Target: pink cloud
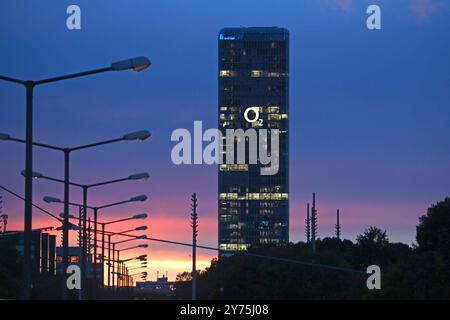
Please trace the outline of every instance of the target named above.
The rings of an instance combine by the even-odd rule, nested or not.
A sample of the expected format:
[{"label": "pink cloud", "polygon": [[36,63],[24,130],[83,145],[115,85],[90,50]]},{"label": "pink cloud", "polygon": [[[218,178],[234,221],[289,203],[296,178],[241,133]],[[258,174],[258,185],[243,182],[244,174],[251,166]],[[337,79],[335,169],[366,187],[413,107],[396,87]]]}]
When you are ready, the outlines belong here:
[{"label": "pink cloud", "polygon": [[443,5],[433,0],[412,0],[411,4],[410,5],[410,10],[413,15],[418,22],[423,22],[430,19],[437,14],[443,9]]},{"label": "pink cloud", "polygon": [[326,0],[327,3],[332,5],[336,6],[345,11],[349,11],[352,9],[353,5],[352,0]]}]

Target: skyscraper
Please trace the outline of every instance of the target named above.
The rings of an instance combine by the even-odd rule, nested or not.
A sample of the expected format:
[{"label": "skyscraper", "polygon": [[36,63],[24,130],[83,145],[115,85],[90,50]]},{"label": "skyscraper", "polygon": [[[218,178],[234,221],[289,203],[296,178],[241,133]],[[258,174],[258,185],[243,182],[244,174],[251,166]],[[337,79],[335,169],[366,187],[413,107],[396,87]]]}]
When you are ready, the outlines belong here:
[{"label": "skyscraper", "polygon": [[219,222],[219,249],[224,250],[244,250],[264,244],[286,244],[289,240],[289,179],[288,160],[289,137],[288,133],[289,97],[289,34],[286,29],[275,27],[242,27],[222,29],[219,34],[218,44],[219,50],[219,107],[219,127],[224,138],[228,129],[256,129],[279,130],[279,169],[275,175],[262,175],[260,170],[263,164],[219,164],[218,204]]}]

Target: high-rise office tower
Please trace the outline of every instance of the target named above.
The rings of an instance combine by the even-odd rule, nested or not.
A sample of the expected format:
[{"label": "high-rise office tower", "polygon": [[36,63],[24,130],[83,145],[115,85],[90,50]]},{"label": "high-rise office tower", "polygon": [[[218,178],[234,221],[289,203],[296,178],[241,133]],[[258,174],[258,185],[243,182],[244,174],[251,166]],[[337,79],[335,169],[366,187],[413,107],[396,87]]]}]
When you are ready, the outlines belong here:
[{"label": "high-rise office tower", "polygon": [[289,240],[289,181],[288,158],[289,138],[288,134],[289,96],[289,34],[286,29],[275,27],[242,27],[222,29],[219,34],[218,44],[219,48],[219,128],[225,138],[227,129],[256,129],[279,130],[279,167],[276,174],[262,176],[260,161],[256,164],[219,164],[218,204],[219,222],[219,249],[224,250],[244,250],[266,244],[286,244]]}]

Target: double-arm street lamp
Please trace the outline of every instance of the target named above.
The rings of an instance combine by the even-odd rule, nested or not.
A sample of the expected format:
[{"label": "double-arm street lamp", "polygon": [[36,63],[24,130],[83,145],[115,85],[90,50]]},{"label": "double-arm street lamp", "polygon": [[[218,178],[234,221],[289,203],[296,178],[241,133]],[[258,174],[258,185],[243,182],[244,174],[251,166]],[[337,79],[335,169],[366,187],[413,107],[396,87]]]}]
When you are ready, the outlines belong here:
[{"label": "double-arm street lamp", "polygon": [[[116,179],[90,184],[82,184],[71,182],[69,180],[69,185],[81,188],[83,192],[83,206],[82,226],[83,234],[81,238],[82,240],[82,249],[81,266],[83,282],[81,283],[85,284],[86,264],[87,243],[86,238],[86,232],[87,202],[87,194],[89,189],[93,188],[126,181],[141,180],[146,180],[149,178],[149,174],[145,172],[133,174],[123,178]],[[60,183],[66,182],[63,180],[47,176],[41,173],[32,171],[32,177],[36,179],[44,179]],[[92,208],[94,211],[94,243],[97,244],[97,213],[99,208]],[[93,269],[94,278],[97,282],[97,264],[94,262]],[[94,250],[94,257],[97,258],[97,248],[95,245]],[[93,287],[95,298],[96,292],[96,286]],[[84,284],[81,289],[81,292],[84,292]],[[105,208],[112,205],[108,205],[107,206],[103,206],[100,208]],[[85,294],[81,294],[82,298],[84,298]],[[22,175],[24,175],[24,171],[22,171]]]},{"label": "double-arm street lamp", "polygon": [[[64,187],[64,216],[62,245],[63,249],[62,260],[62,289],[63,295],[65,298],[67,294],[66,287],[66,271],[68,264],[68,246],[69,240],[68,229],[64,227],[64,224],[68,223],[69,205],[69,188],[70,184],[69,173],[70,164],[69,162],[71,153],[77,151],[104,145],[122,141],[127,141],[138,140],[142,141],[150,137],[150,132],[143,130],[123,135],[124,136],[117,138],[75,147],[60,147],[42,143],[34,142],[31,144],[33,145],[44,148],[63,152],[64,156],[64,181],[63,179]],[[84,201],[83,206],[84,210],[83,217],[83,239],[86,239],[86,229],[87,189],[84,189],[83,197]],[[12,137],[8,134],[0,133],[0,140],[4,140],[22,143],[27,143],[27,141],[25,140]],[[25,169],[25,180],[29,176],[33,179],[33,170],[29,174]],[[82,279],[84,276],[83,266],[85,266],[85,257],[82,261]],[[82,255],[86,248],[85,241],[83,241],[83,246]],[[82,280],[82,288],[84,284]]]},{"label": "double-arm street lamp", "polygon": [[[24,275],[23,280],[23,284],[22,299],[31,299],[32,281],[31,245],[32,231],[32,181],[33,161],[33,98],[34,88],[38,85],[46,84],[55,82],[97,74],[112,71],[119,71],[128,70],[141,71],[149,67],[151,63],[147,57],[138,57],[116,62],[107,67],[76,73],[39,80],[23,80],[1,75],[0,80],[25,86],[26,92],[26,131],[25,172],[25,197],[24,220],[24,248],[23,271]],[[67,250],[63,256],[63,266],[67,264]],[[67,294],[66,290],[62,291],[65,298]],[[67,232],[67,227],[64,225],[64,232]],[[65,274],[65,268],[62,273]]]}]

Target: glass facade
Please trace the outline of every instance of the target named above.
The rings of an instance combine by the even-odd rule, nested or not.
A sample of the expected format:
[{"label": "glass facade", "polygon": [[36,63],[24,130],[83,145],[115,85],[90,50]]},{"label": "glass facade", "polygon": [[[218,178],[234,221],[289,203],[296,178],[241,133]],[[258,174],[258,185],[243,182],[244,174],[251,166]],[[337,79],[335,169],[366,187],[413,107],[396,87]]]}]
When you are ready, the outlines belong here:
[{"label": "glass facade", "polygon": [[[223,136],[226,137],[226,129],[260,129],[279,129],[279,171],[273,175],[261,175],[261,164],[219,164],[218,208],[219,218],[219,249],[224,250],[243,250],[264,244],[287,244],[289,240],[289,181],[288,158],[289,138],[288,134],[289,114],[289,36],[287,29],[275,27],[263,28],[258,27],[225,28],[220,31],[218,40],[219,52],[218,70],[219,94],[218,124]],[[259,114],[259,121],[252,121],[256,116],[255,109]],[[244,114],[248,108],[252,108],[245,118]]]}]

